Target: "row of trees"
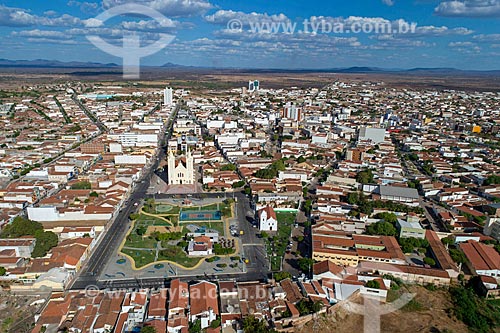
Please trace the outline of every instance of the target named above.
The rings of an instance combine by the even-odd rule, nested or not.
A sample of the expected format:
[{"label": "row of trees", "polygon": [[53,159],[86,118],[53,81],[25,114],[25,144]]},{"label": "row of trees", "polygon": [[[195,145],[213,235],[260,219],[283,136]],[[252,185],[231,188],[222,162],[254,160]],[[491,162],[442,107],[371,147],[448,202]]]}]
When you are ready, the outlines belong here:
[{"label": "row of trees", "polygon": [[416,248],[421,249],[425,251],[429,246],[429,242],[425,239],[420,239],[412,237],[408,237],[410,238],[399,238],[398,242],[402,249],[403,253],[408,253],[413,252]]},{"label": "row of trees", "polygon": [[407,213],[412,212],[419,214],[423,214],[423,209],[419,207],[411,207],[404,204],[399,203],[390,201],[382,201],[378,200],[376,201],[370,200],[361,192],[350,192],[347,197],[347,202],[352,205],[356,205],[358,206],[357,210],[362,213],[369,215],[373,213],[374,208],[383,208],[387,209],[391,211]]}]

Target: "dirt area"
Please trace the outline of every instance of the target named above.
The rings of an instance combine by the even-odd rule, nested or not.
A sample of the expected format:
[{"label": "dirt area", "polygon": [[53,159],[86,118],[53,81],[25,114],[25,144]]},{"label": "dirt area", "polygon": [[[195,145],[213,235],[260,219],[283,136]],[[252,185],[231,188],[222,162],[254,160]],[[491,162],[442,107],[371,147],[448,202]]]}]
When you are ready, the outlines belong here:
[{"label": "dirt area", "polygon": [[[380,332],[433,332],[437,333],[442,332],[453,333],[468,332],[466,325],[459,321],[451,314],[449,310],[452,306],[448,292],[444,290],[431,291],[419,286],[411,286],[408,291],[417,294],[415,298],[416,302],[395,312],[382,316]],[[321,316],[316,321],[312,321],[297,331],[301,333],[320,332],[333,332],[344,333],[363,332],[363,316],[350,313],[341,307],[334,314]]]},{"label": "dirt area", "polygon": [[18,333],[31,332],[34,322],[34,315],[41,306],[43,304],[34,304],[32,303],[38,300],[43,300],[43,297],[35,296],[24,296],[14,295],[8,292],[0,291],[0,333]]},{"label": "dirt area", "polygon": [[147,237],[154,233],[155,232],[164,233],[168,232],[168,231],[167,227],[163,226],[148,226],[147,229],[145,236]]}]

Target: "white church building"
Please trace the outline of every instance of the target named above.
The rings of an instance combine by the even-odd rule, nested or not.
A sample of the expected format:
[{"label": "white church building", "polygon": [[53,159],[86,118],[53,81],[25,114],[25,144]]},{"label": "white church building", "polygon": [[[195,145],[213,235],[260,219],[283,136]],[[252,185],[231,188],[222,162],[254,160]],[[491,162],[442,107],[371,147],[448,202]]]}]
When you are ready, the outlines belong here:
[{"label": "white church building", "polygon": [[258,211],[259,223],[259,230],[262,231],[277,231],[278,229],[278,223],[277,219],[276,214],[273,208],[269,206],[266,206]]},{"label": "white church building", "polygon": [[168,180],[168,185],[191,185],[195,184],[194,163],[194,159],[189,150],[188,149],[187,155],[176,158],[171,150],[169,153],[167,166]]}]

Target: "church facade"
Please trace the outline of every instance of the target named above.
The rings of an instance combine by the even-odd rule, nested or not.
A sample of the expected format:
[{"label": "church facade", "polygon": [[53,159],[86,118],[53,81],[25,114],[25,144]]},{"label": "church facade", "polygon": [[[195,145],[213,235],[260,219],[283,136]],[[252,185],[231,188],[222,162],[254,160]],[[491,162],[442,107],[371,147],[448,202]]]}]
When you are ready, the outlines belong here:
[{"label": "church facade", "polygon": [[189,149],[185,156],[180,157],[176,158],[176,157],[172,151],[169,152],[168,157],[167,171],[168,177],[168,185],[190,185],[195,184],[194,165],[194,160]]}]

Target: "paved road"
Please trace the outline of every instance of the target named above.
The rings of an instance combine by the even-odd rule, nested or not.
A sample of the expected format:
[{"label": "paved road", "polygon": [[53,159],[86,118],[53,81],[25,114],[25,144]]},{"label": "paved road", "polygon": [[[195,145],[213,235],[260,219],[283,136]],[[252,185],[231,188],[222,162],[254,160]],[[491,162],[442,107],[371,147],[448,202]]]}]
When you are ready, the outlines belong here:
[{"label": "paved road", "polygon": [[419,201],[420,207],[422,207],[424,211],[425,216],[429,222],[431,229],[437,232],[439,231],[444,232],[448,232],[448,231],[439,218],[435,213],[435,209],[439,211],[439,209],[436,205],[421,198]]},{"label": "paved road", "polygon": [[93,121],[95,125],[99,128],[100,131],[104,133],[108,131],[108,129],[99,119],[96,115],[92,112],[78,99],[76,94],[74,94],[73,96],[72,94],[72,99],[77,106],[86,114],[89,119]]},{"label": "paved road", "polygon": [[[156,277],[151,278],[129,278],[105,280],[100,280],[93,284],[100,289],[110,288],[108,289],[129,289],[152,288],[168,287],[172,278]],[[260,272],[249,272],[245,274],[238,273],[230,274],[213,274],[185,275],[174,277],[174,279],[179,279],[186,282],[190,282],[198,280],[219,281],[228,280],[232,280],[240,282],[255,281],[265,281],[267,274],[263,274]]]}]

